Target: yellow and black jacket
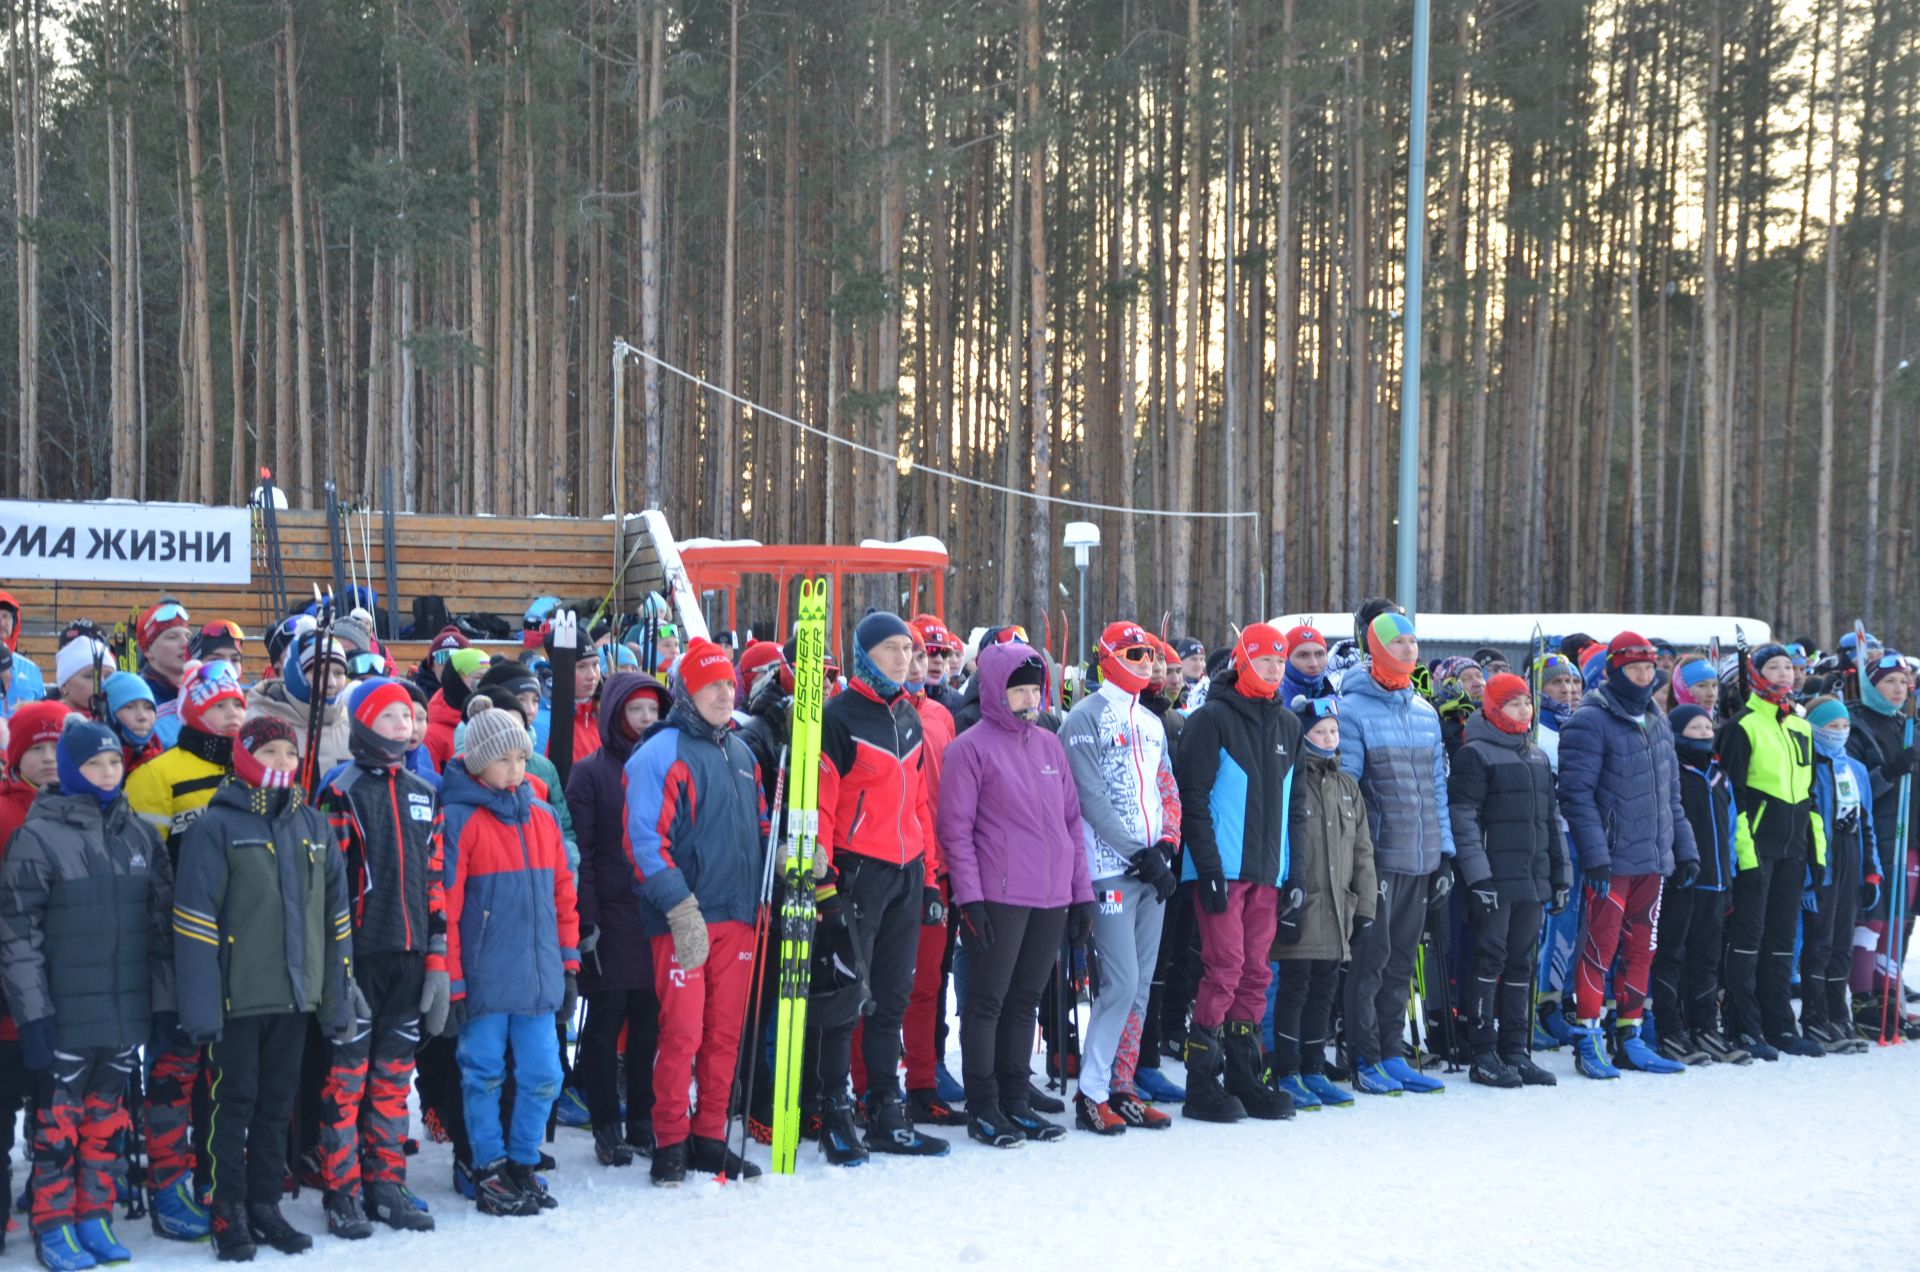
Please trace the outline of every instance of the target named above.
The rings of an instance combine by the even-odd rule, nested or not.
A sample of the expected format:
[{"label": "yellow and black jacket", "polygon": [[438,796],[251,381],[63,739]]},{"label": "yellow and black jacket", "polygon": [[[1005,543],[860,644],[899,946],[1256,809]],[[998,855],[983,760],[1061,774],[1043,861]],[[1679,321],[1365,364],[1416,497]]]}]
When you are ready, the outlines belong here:
[{"label": "yellow and black jacket", "polygon": [[1761,860],[1791,859],[1826,864],[1825,831],[1813,800],[1813,739],[1810,724],[1791,711],[1756,698],[1721,729],[1718,742],[1720,764],[1734,789],[1738,810],[1736,833],[1736,870],[1752,869]]}]

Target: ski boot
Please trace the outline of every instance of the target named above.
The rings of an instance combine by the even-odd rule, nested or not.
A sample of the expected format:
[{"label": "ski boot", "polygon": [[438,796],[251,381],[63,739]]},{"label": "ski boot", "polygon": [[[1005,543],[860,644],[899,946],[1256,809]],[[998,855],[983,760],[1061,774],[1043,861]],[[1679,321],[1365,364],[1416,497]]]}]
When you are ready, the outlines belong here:
[{"label": "ski boot", "polygon": [[760,1168],[729,1148],[724,1141],[694,1135],[689,1141],[689,1165],[695,1170],[735,1180],[756,1180],[762,1175]]},{"label": "ski boot", "polygon": [[[889,1091],[878,1095],[872,1104],[869,1128],[866,1135],[867,1151],[904,1156],[945,1156],[950,1147],[948,1140],[921,1134],[911,1125],[897,1092]],[[1018,1124],[1018,1114],[1003,1104],[1003,1111]]]},{"label": "ski boot", "polygon": [[967,1132],[969,1137],[989,1147],[1000,1149],[1023,1148],[1026,1143],[1026,1136],[1003,1112],[995,1099],[982,1094],[965,1100],[967,1112]]},{"label": "ski boot", "polygon": [[1611,1080],[1619,1078],[1620,1072],[1608,1060],[1604,1052],[1602,1037],[1602,1028],[1598,1020],[1578,1026],[1575,1031],[1576,1069],[1585,1076],[1597,1080]]},{"label": "ski boot", "polygon": [[1127,1126],[1142,1129],[1165,1129],[1171,1126],[1173,1119],[1167,1114],[1151,1106],[1132,1091],[1113,1090],[1107,1102],[1108,1109],[1123,1120]]},{"label": "ski boot", "polygon": [[907,1091],[906,1108],[909,1120],[916,1124],[929,1124],[943,1126],[964,1126],[967,1121],[966,1114],[941,1097],[935,1089],[915,1089]]},{"label": "ski boot", "polygon": [[1297,1111],[1319,1111],[1323,1102],[1307,1084],[1302,1075],[1297,1073],[1275,1074],[1272,1079],[1273,1088],[1287,1095]]},{"label": "ski boot", "polygon": [[1145,1100],[1156,1103],[1178,1103],[1186,1099],[1186,1090],[1167,1077],[1159,1067],[1137,1069],[1135,1076],[1135,1083],[1138,1094]]},{"label": "ski boot", "polygon": [[540,1212],[537,1200],[526,1195],[519,1187],[508,1172],[506,1159],[473,1169],[469,1172],[477,1207],[482,1214],[501,1217],[529,1217]]},{"label": "ski boot", "polygon": [[1825,1049],[1814,1039],[1798,1033],[1789,1033],[1770,1037],[1768,1043],[1783,1054],[1807,1058],[1819,1058],[1825,1056]]},{"label": "ski boot", "polygon": [[1660,1030],[1655,1048],[1659,1055],[1671,1061],[1687,1066],[1699,1066],[1713,1063],[1714,1057],[1699,1045],[1688,1031],[1682,1027],[1674,1026]]},{"label": "ski boot", "polygon": [[1266,1067],[1257,1025],[1253,1021],[1227,1021],[1224,1026],[1225,1086],[1229,1093],[1241,1102],[1249,1117],[1259,1120],[1287,1120],[1295,1116],[1295,1109],[1287,1092],[1268,1086],[1265,1080]]},{"label": "ski boot", "polygon": [[593,1134],[595,1158],[602,1166],[617,1167],[631,1166],[634,1156],[632,1147],[625,1142],[621,1128],[613,1123],[593,1128]]},{"label": "ski boot", "polygon": [[830,1165],[852,1167],[865,1164],[868,1159],[868,1149],[856,1125],[851,1098],[843,1094],[823,1105],[818,1139],[823,1153]]},{"label": "ski boot", "polygon": [[1126,1121],[1113,1109],[1111,1101],[1096,1103],[1082,1093],[1075,1097],[1075,1121],[1079,1128],[1100,1136],[1119,1136],[1128,1129]]},{"label": "ski boot", "polygon": [[206,1240],[212,1230],[210,1215],[194,1195],[191,1172],[187,1172],[168,1187],[151,1190],[149,1194],[149,1218],[156,1234],[168,1240],[195,1242]]},{"label": "ski boot", "polygon": [[1066,1102],[1049,1091],[1038,1086],[1029,1079],[1027,1097],[1030,1107],[1036,1112],[1047,1115],[1060,1115],[1066,1111]]},{"label": "ski boot", "polygon": [[1663,1075],[1684,1073],[1687,1067],[1686,1063],[1664,1057],[1642,1037],[1638,1024],[1620,1025],[1615,1034],[1613,1062],[1618,1069]]},{"label": "ski boot", "polygon": [[1188,1031],[1186,1042],[1186,1064],[1188,1080],[1188,1095],[1182,1107],[1182,1116],[1193,1120],[1226,1123],[1239,1122],[1247,1116],[1247,1110],[1240,1100],[1226,1090],[1221,1081],[1225,1063],[1219,1031],[1203,1028],[1195,1024]]},{"label": "ski boot", "polygon": [[1383,1061],[1382,1066],[1408,1093],[1423,1094],[1444,1092],[1445,1086],[1442,1081],[1428,1076],[1414,1069],[1404,1057],[1397,1056]]},{"label": "ski boot", "polygon": [[564,1087],[553,1108],[553,1117],[558,1125],[576,1129],[588,1129],[592,1127],[592,1118],[584,1098],[577,1088],[570,1085]]},{"label": "ski boot", "polygon": [[1475,1055],[1469,1071],[1469,1080],[1473,1084],[1500,1089],[1517,1089],[1523,1085],[1523,1080],[1518,1072],[1504,1063],[1496,1053],[1489,1051]]},{"label": "ski boot", "polygon": [[324,1214],[329,1232],[337,1238],[348,1240],[361,1240],[373,1236],[373,1227],[363,1211],[360,1198],[351,1192],[341,1191],[329,1191],[324,1198]]},{"label": "ski boot", "polygon": [[230,1203],[214,1203],[210,1215],[211,1233],[218,1260],[237,1262],[254,1260],[257,1248],[242,1205]]},{"label": "ski boot", "polygon": [[1016,1097],[1002,1098],[1001,1109],[1007,1120],[1031,1141],[1046,1143],[1056,1142],[1065,1138],[1067,1131],[1065,1127],[1038,1115],[1032,1107]]},{"label": "ski boot", "polygon": [[965,1103],[965,1089],[962,1083],[954,1076],[943,1059],[936,1067],[934,1094],[943,1102],[949,1105],[959,1105]]},{"label": "ski boot", "polygon": [[292,1227],[283,1216],[277,1202],[267,1203],[250,1203],[247,1207],[247,1225],[256,1244],[266,1244],[287,1255],[304,1253],[311,1249],[313,1241],[311,1236]]},{"label": "ski boot", "polygon": [[1405,1087],[1380,1063],[1356,1056],[1353,1063],[1353,1074],[1352,1085],[1355,1092],[1372,1095],[1399,1096],[1405,1093]]},{"label": "ski boot", "polygon": [[1299,1076],[1302,1083],[1318,1100],[1322,1108],[1350,1108],[1355,1102],[1351,1093],[1336,1085],[1325,1073],[1303,1073]]},{"label": "ski boot", "polygon": [[81,1243],[74,1224],[64,1224],[36,1235],[36,1254],[42,1266],[55,1272],[78,1272],[98,1266],[98,1259]]},{"label": "ski boot", "polygon": [[119,1242],[113,1230],[110,1217],[105,1215],[87,1218],[73,1226],[81,1245],[94,1257],[96,1263],[102,1266],[129,1262],[132,1257],[131,1251]]},{"label": "ski boot", "polygon": [[1557,1085],[1557,1081],[1553,1074],[1537,1066],[1524,1051],[1516,1051],[1501,1056],[1502,1063],[1519,1077],[1523,1086],[1540,1086],[1551,1087]]},{"label": "ski boot", "polygon": [[544,1181],[536,1172],[536,1168],[509,1160],[505,1168],[508,1177],[523,1194],[533,1200],[539,1210],[556,1209],[559,1203],[549,1192]]},{"label": "ski boot", "polygon": [[433,1231],[436,1221],[424,1208],[424,1204],[401,1183],[393,1181],[365,1181],[363,1185],[362,1206],[368,1218],[400,1231]]},{"label": "ski boot", "polygon": [[1717,1063],[1747,1065],[1752,1063],[1753,1057],[1749,1052],[1729,1040],[1715,1029],[1694,1031],[1693,1037],[1698,1046]]},{"label": "ski boot", "polygon": [[1749,1054],[1751,1058],[1771,1063],[1778,1061],[1780,1053],[1765,1040],[1750,1034],[1742,1033],[1737,1038],[1739,1047]]},{"label": "ski boot", "polygon": [[653,1186],[666,1188],[679,1187],[685,1180],[688,1153],[685,1140],[669,1145],[657,1146],[651,1156],[650,1176]]}]

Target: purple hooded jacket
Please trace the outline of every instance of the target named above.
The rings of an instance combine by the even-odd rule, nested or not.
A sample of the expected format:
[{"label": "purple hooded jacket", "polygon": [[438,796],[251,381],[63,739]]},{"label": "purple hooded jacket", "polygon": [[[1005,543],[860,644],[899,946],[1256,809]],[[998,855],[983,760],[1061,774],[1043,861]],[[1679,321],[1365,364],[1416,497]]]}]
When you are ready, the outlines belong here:
[{"label": "purple hooded jacket", "polygon": [[572,811],[581,858],[576,881],[578,915],[582,925],[596,924],[601,936],[596,952],[600,971],[596,975],[592,959],[584,960],[578,979],[582,993],[651,989],[654,983],[649,938],[644,934],[632,868],[624,849],[625,819],[625,762],[637,744],[627,738],[621,722],[627,701],[640,692],[652,692],[660,698],[663,718],[667,709],[667,690],[652,677],[636,672],[620,672],[609,679],[600,694],[601,748],[574,765],[564,794]]},{"label": "purple hooded jacket", "polygon": [[1017,666],[1040,655],[1024,644],[994,644],[979,655],[981,724],[960,735],[945,751],[936,828],[956,904],[984,901],[1035,908],[1057,908],[1092,899],[1077,791],[1062,743],[1051,731],[1015,717],[1006,703],[1006,683]]}]

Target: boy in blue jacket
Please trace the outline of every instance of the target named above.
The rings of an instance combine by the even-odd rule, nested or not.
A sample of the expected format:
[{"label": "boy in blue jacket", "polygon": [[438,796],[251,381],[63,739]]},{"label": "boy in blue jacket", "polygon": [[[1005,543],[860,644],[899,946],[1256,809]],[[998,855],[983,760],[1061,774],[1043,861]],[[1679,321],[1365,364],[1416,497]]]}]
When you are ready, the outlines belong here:
[{"label": "boy in blue jacket", "polygon": [[1881,873],[1872,809],[1872,787],[1866,767],[1846,751],[1852,723],[1844,702],[1824,695],[1808,704],[1806,718],[1812,729],[1815,748],[1813,786],[1815,810],[1825,826],[1826,864],[1809,864],[1802,903],[1801,996],[1800,1028],[1831,1052],[1864,1053],[1869,1045],[1853,1031],[1847,993],[1856,916],[1877,904]]}]

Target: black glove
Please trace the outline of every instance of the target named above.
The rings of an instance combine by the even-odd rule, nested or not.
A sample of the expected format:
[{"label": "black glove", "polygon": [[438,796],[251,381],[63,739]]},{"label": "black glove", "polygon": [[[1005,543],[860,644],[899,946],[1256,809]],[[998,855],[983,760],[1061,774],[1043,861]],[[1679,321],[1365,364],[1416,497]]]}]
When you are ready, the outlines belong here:
[{"label": "black glove", "polygon": [[1442,865],[1432,874],[1432,886],[1430,899],[1435,902],[1441,901],[1449,897],[1453,884],[1451,863],[1443,861]]},{"label": "black glove", "polygon": [[939,887],[926,885],[923,889],[922,898],[921,926],[941,926],[946,922],[947,908]]},{"label": "black glove", "polygon": [[1069,944],[1076,946],[1085,944],[1091,937],[1095,910],[1093,901],[1073,903],[1069,908],[1066,931]]},{"label": "black glove", "polygon": [[1170,840],[1162,842],[1133,854],[1124,873],[1136,877],[1153,888],[1157,899],[1163,903],[1171,897],[1179,883],[1171,868],[1169,854],[1165,850],[1172,847]]},{"label": "black glove", "polygon": [[1472,916],[1476,918],[1491,914],[1498,909],[1499,899],[1497,891],[1488,883],[1471,885],[1467,899],[1467,907]]},{"label": "black glove", "polygon": [[967,902],[959,906],[960,937],[967,949],[977,952],[984,952],[991,948],[994,939],[990,915],[984,902]]},{"label": "black glove", "polygon": [[1690,888],[1696,881],[1700,873],[1699,863],[1695,861],[1686,861],[1679,864],[1676,868],[1673,878],[1675,885],[1680,888]]},{"label": "black glove", "polygon": [[1218,915],[1226,912],[1228,901],[1228,887],[1223,875],[1217,873],[1200,875],[1196,892],[1201,908],[1209,914]]},{"label": "black glove", "polygon": [[579,995],[576,973],[566,971],[564,980],[563,1002],[560,1015],[564,1020],[571,1021],[574,1017],[579,1001]]},{"label": "black glove", "polygon": [[52,1068],[57,1039],[53,1016],[48,1016],[36,1020],[17,1022],[18,1038],[24,1064],[30,1071],[41,1072]]},{"label": "black glove", "polygon": [[1605,898],[1610,894],[1611,872],[1610,865],[1595,865],[1584,870],[1584,878],[1586,885],[1594,894],[1596,898]]},{"label": "black glove", "polygon": [[1563,887],[1555,889],[1552,900],[1548,908],[1548,914],[1558,915],[1564,912],[1570,902],[1570,889]]},{"label": "black glove", "polygon": [[1881,896],[1881,883],[1876,879],[1868,879],[1862,883],[1860,894],[1860,907],[1863,912],[1871,912],[1878,907]]},{"label": "black glove", "polygon": [[445,1036],[457,1038],[462,1031],[467,1020],[467,1007],[463,996],[452,1001],[449,1008]]},{"label": "black glove", "polygon": [[601,934],[597,925],[583,920],[579,926],[579,935],[576,947],[582,970],[597,977],[602,975],[603,971],[597,951],[597,947]]},{"label": "black glove", "polygon": [[1369,930],[1374,920],[1370,917],[1356,914],[1353,918],[1350,933],[1350,944],[1357,945],[1365,933]]},{"label": "black glove", "polygon": [[1297,917],[1306,907],[1309,899],[1303,885],[1291,879],[1281,885],[1279,902],[1281,916],[1293,915]]},{"label": "black glove", "polygon": [[1883,758],[1881,769],[1882,776],[1890,780],[1914,771],[1915,767],[1915,758],[1914,753],[1903,748],[1888,752]]},{"label": "black glove", "polygon": [[834,884],[830,882],[816,889],[815,901],[817,921],[816,931],[847,928],[847,920],[844,900]]}]

